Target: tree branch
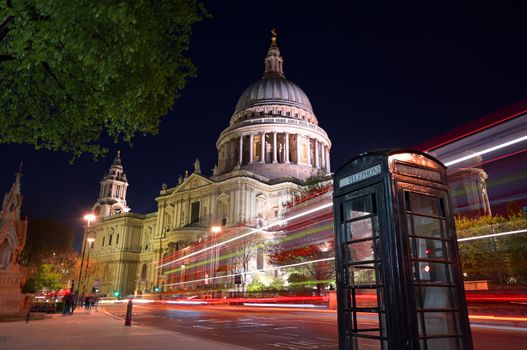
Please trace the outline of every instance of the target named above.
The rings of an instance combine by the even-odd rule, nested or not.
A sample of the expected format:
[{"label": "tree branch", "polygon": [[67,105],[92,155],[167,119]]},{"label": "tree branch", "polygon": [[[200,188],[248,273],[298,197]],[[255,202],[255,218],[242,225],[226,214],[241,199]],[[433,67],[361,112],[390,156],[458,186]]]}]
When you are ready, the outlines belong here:
[{"label": "tree branch", "polygon": [[8,16],[4,18],[4,19],[0,24],[0,42],[3,41],[3,40],[9,31],[10,28],[9,27],[12,22],[13,22],[15,17],[13,16]]},{"label": "tree branch", "polygon": [[8,55],[0,54],[0,62],[3,62],[13,60],[15,59],[15,57],[11,55]]}]

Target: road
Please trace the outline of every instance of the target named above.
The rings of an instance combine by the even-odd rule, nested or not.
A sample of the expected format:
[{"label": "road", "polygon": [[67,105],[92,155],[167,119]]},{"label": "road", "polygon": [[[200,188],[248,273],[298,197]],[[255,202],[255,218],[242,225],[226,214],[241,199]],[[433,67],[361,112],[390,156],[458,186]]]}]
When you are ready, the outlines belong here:
[{"label": "road", "polygon": [[[258,350],[279,349],[293,350],[312,349],[338,349],[336,318],[335,312],[324,310],[305,310],[274,308],[204,306],[193,305],[189,306],[138,304],[133,307],[133,322],[138,324],[181,332],[193,336],[205,338]],[[511,350],[523,350],[527,348],[527,328],[513,327],[503,324],[481,324],[472,324],[473,339],[476,350],[506,349]],[[119,317],[125,318],[125,305],[105,307],[105,310]]]}]

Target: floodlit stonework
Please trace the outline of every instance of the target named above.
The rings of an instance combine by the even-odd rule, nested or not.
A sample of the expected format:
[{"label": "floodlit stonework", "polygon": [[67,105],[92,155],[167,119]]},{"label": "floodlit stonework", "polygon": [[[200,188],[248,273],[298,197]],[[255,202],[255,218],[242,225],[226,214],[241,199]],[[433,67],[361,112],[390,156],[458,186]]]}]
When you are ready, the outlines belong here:
[{"label": "floodlit stonework", "polygon": [[[213,241],[211,226],[222,226],[222,232],[232,235],[263,227],[280,217],[284,204],[292,200],[301,190],[305,179],[314,174],[329,174],[331,142],[323,129],[319,127],[309,99],[299,87],[284,77],[282,60],[274,32],[265,62],[264,76],[245,90],[239,99],[229,125],[220,135],[217,142],[218,161],[211,176],[202,175],[200,163],[196,160],[193,172],[180,177],[175,188],[163,185],[157,198],[157,211],[146,215],[130,212],[126,202],[126,190],[128,185],[119,153],[107,176],[102,180],[99,198],[93,209],[99,219],[86,230],[85,235],[96,238],[90,253],[90,263],[96,263],[95,273],[87,278],[87,291],[95,287],[103,294],[111,294],[117,290],[121,295],[136,294],[152,291],[156,285],[162,290],[181,289],[169,286],[185,278],[182,270],[177,274],[163,274],[158,262],[191,245]],[[215,265],[204,267],[202,275],[191,277],[205,280],[192,286],[199,290],[201,284],[208,284],[208,276],[230,273],[233,266],[220,268]],[[255,270],[266,264],[265,259],[260,256],[250,263]],[[228,289],[232,286],[223,284]]]},{"label": "floodlit stonework", "polygon": [[22,274],[18,263],[19,257],[24,247],[26,241],[27,227],[27,220],[20,219],[20,212],[22,204],[21,183],[21,173],[19,172],[9,192],[5,194],[2,207],[0,214],[0,316],[21,314],[27,312],[30,306],[30,298],[21,293],[21,287],[25,279]]}]

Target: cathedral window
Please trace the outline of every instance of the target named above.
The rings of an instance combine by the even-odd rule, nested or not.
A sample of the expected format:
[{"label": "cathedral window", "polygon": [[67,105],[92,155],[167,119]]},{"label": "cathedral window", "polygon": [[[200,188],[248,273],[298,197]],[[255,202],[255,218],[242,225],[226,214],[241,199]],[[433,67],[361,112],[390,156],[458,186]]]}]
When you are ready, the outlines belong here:
[{"label": "cathedral window", "polygon": [[193,202],[191,205],[191,218],[190,223],[197,223],[199,222],[200,214],[200,203],[198,200],[197,202]]},{"label": "cathedral window", "polygon": [[258,271],[259,270],[262,270],[264,267],[264,252],[263,248],[259,247],[258,246],[257,251],[256,262]]},{"label": "cathedral window", "polygon": [[117,234],[116,239],[116,245],[118,245],[119,241],[119,234]]},{"label": "cathedral window", "polygon": [[104,247],[105,243],[105,238],[107,237],[103,237],[102,243],[102,247]]},{"label": "cathedral window", "polygon": [[110,235],[109,237],[109,241],[108,245],[111,246],[112,243],[112,239],[113,235]]}]

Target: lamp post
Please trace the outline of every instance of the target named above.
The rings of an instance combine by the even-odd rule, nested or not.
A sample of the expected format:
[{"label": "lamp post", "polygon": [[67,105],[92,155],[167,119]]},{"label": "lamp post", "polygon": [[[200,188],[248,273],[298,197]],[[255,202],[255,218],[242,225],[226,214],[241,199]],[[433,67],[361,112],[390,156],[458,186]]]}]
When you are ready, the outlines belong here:
[{"label": "lamp post", "polygon": [[212,245],[214,249],[210,251],[213,257],[211,260],[212,269],[211,273],[212,279],[211,277],[212,283],[211,282],[212,289],[212,298],[214,298],[215,290],[215,277],[216,266],[217,256],[218,250],[217,252],[217,247],[215,247],[215,243],[216,235],[221,232],[222,229],[221,226],[212,226],[211,229],[212,235],[213,233]]},{"label": "lamp post", "polygon": [[[83,241],[83,250],[82,254],[80,270],[79,271],[79,275],[76,293],[77,293],[77,300],[79,296],[80,282],[81,280],[84,261],[84,259],[86,248],[86,241]],[[84,220],[87,221],[86,232],[85,236],[87,236],[89,231],[90,223],[96,219],[95,215],[90,213],[91,214],[88,214],[84,215]]]},{"label": "lamp post", "polygon": [[89,237],[85,240],[88,242],[89,248],[87,257],[86,261],[86,265],[84,277],[83,286],[83,290],[82,295],[86,294],[85,293],[86,281],[88,274],[89,260],[90,254],[92,247],[93,243],[95,240],[94,238],[90,237]]}]

